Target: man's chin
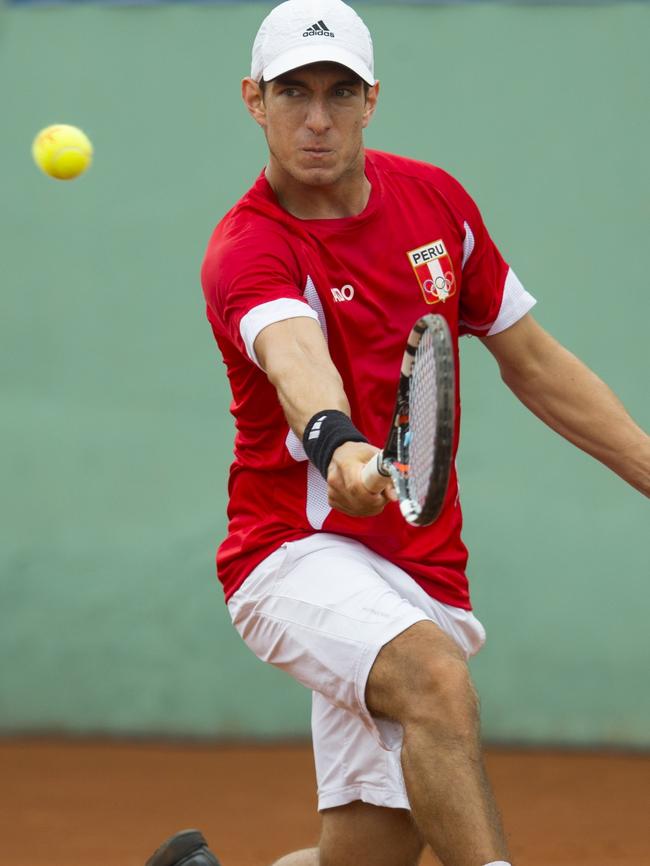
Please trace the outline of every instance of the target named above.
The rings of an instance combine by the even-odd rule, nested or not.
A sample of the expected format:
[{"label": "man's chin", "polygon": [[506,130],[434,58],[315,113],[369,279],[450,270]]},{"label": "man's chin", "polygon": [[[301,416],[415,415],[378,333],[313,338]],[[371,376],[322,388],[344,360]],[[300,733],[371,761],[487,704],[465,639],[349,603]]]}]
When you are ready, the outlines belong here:
[{"label": "man's chin", "polygon": [[295,179],[308,186],[320,187],[333,185],[339,181],[343,173],[339,169],[329,168],[322,166],[316,166],[307,168],[301,167],[294,175]]}]

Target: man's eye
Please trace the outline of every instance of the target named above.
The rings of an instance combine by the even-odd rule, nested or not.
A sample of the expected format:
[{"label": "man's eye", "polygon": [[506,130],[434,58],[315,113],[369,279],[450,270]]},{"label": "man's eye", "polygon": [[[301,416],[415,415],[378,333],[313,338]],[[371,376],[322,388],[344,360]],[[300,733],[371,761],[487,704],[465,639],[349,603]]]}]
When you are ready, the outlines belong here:
[{"label": "man's eye", "polygon": [[337,88],[335,91],[335,95],[338,97],[346,98],[354,95],[352,90],[348,88]]},{"label": "man's eye", "polygon": [[292,97],[299,96],[301,92],[298,88],[286,88],[281,91],[281,94],[285,96]]}]

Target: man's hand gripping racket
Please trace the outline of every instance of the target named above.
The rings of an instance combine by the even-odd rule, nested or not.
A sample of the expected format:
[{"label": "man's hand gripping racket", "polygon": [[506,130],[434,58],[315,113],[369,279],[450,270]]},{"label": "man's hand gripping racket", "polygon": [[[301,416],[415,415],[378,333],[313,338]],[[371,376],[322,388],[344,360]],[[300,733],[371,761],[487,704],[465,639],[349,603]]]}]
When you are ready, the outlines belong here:
[{"label": "man's hand gripping racket", "polygon": [[419,319],[412,328],[403,357],[394,416],[384,449],[369,461],[362,471],[362,480],[368,490],[377,492],[386,486],[386,478],[390,477],[396,490],[402,514],[409,523],[420,526],[428,525],[436,519],[442,507],[448,484],[452,456],[454,433],[455,376],[453,348],[449,328],[445,319],[441,315],[428,314]]}]

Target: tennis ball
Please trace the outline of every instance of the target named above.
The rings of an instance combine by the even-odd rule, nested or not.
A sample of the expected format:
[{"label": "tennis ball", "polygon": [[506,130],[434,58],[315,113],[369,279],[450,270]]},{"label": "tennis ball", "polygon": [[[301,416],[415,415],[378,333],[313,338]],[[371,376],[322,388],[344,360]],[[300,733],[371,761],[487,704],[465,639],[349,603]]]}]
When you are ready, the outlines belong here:
[{"label": "tennis ball", "polygon": [[37,134],[32,145],[32,155],[38,167],[46,174],[57,179],[66,180],[72,179],[83,173],[91,164],[93,152],[92,144],[84,132],[73,126],[61,124],[47,126]]}]

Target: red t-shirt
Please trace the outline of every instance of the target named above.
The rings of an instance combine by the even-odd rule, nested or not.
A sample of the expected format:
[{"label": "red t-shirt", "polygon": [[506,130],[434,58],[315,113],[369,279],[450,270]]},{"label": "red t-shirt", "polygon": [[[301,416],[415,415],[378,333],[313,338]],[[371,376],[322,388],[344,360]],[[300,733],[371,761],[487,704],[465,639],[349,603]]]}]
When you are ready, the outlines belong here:
[{"label": "red t-shirt", "polygon": [[[383,445],[392,416],[401,360],[407,335],[416,319],[429,311],[444,315],[450,326],[457,354],[459,334],[491,335],[511,326],[535,304],[499,253],[488,234],[476,205],[458,182],[438,167],[385,153],[366,151],[366,173],[373,190],[362,214],[342,219],[299,220],[282,209],[263,174],[218,225],[209,243],[201,273],[208,317],[225,363],[233,395],[231,410],[236,421],[235,456],[229,479],[228,533],[217,553],[217,571],[228,599],[260,561],[281,544],[322,530],[354,538],[405,570],[428,594],[445,603],[470,609],[466,572],[467,552],[461,538],[462,519],[455,468],[452,472],[443,510],[434,524],[424,528],[407,525],[394,503],[374,518],[351,518],[328,507],[325,480],[307,460],[301,443],[288,426],[273,386],[257,363],[252,344],[260,331],[272,322],[307,315],[319,321],[349,399],[352,420],[372,444]],[[456,408],[458,432],[460,408],[457,392]]]}]

